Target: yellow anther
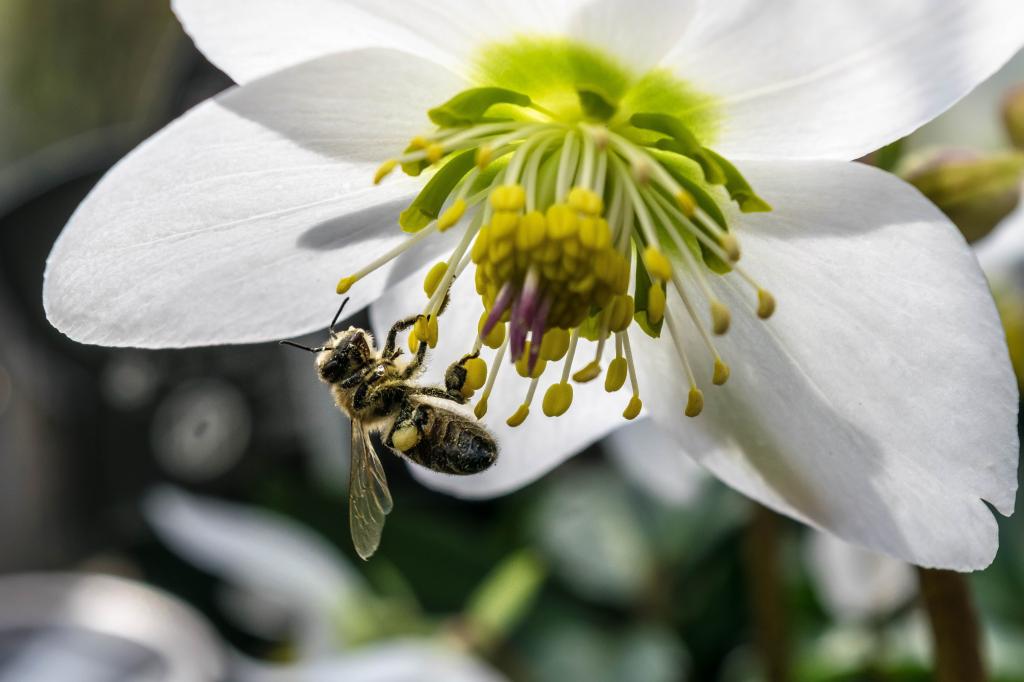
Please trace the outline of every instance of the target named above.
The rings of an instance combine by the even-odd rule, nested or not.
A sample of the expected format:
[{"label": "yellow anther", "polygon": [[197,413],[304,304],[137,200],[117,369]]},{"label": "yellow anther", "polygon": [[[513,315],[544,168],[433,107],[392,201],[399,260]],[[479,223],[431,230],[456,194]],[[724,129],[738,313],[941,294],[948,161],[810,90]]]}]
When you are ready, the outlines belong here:
[{"label": "yellow anther", "polygon": [[418,349],[420,341],[418,337],[414,328],[408,335],[408,347],[412,353],[416,353]]},{"label": "yellow anther", "polygon": [[741,252],[738,239],[732,234],[727,233],[720,236],[719,240],[722,248],[730,260],[734,262],[738,261],[741,256]]},{"label": "yellow anther", "polygon": [[544,240],[547,227],[546,220],[543,214],[538,211],[532,211],[521,218],[518,224],[516,235],[516,248],[521,251],[526,251],[538,247]]},{"label": "yellow anther", "polygon": [[374,177],[374,184],[376,185],[381,183],[396,167],[398,162],[393,159],[384,162],[376,171]]},{"label": "yellow anther", "polygon": [[464,199],[458,198],[451,205],[439,218],[437,222],[438,231],[443,232],[457,224],[461,220],[467,209],[467,203]]},{"label": "yellow anther", "polygon": [[483,397],[474,407],[474,413],[478,420],[483,418],[486,415],[488,407],[488,402],[486,397]]},{"label": "yellow anther", "polygon": [[[482,339],[485,345],[495,349],[501,346],[504,340],[505,334],[505,324],[499,323],[493,327],[488,335]],[[478,325],[478,334],[482,333],[483,328],[489,313],[485,311],[481,316]]]},{"label": "yellow anther", "polygon": [[525,421],[529,414],[529,406],[525,404],[519,406],[515,413],[506,420],[507,425],[514,428],[520,426]]},{"label": "yellow anther", "polygon": [[606,219],[589,216],[580,220],[579,225],[579,238],[582,245],[592,250],[603,249],[607,248],[611,244],[612,238],[611,231]]},{"label": "yellow anther", "polygon": [[723,304],[717,300],[711,302],[712,329],[715,335],[723,335],[728,331],[731,320],[730,310]]},{"label": "yellow anther", "polygon": [[685,410],[685,415],[688,417],[695,417],[699,415],[703,409],[704,403],[704,399],[703,394],[699,388],[692,386],[689,392],[687,404]]},{"label": "yellow anther", "polygon": [[573,375],[573,380],[579,383],[586,383],[591,381],[599,376],[601,372],[601,367],[598,361],[593,361]]},{"label": "yellow anther", "polygon": [[550,238],[556,240],[564,239],[577,233],[578,227],[578,220],[576,212],[564,204],[554,204],[548,208],[546,216],[547,220],[547,233]]},{"label": "yellow anther", "polygon": [[428,347],[432,349],[436,347],[438,342],[439,336],[438,321],[436,316],[430,316],[427,323],[427,333],[426,338]]},{"label": "yellow anther", "polygon": [[666,303],[666,298],[665,291],[659,283],[656,282],[651,284],[648,293],[648,300],[647,313],[648,321],[652,324],[659,324],[664,318]]},{"label": "yellow anther", "polygon": [[526,378],[535,379],[541,376],[546,366],[546,361],[539,358],[534,367],[533,372],[529,372],[530,341],[527,341],[524,346],[524,350],[522,354],[515,364],[516,369],[520,376]]},{"label": "yellow anther", "polygon": [[525,205],[525,189],[520,185],[503,185],[493,190],[490,194],[489,198],[492,208],[496,211],[506,211],[519,212]]},{"label": "yellow anther", "polygon": [[556,361],[564,357],[568,349],[570,342],[570,332],[565,329],[559,328],[553,328],[546,331],[541,341],[540,357],[549,361]]},{"label": "yellow anther", "polygon": [[656,247],[652,245],[644,249],[643,260],[648,272],[651,276],[662,281],[666,281],[671,278],[672,270],[669,259]]},{"label": "yellow anther", "polygon": [[448,265],[446,262],[442,261],[435,264],[426,275],[423,286],[427,297],[431,297],[436,292],[437,288],[447,271]]},{"label": "yellow anther", "polygon": [[682,213],[687,217],[691,217],[696,213],[697,205],[695,200],[692,194],[684,189],[680,189],[674,196],[677,205]]},{"label": "yellow anther", "polygon": [[471,259],[476,264],[481,264],[486,258],[489,250],[490,234],[490,227],[484,226],[477,234],[471,250]]},{"label": "yellow anther", "polygon": [[491,162],[493,157],[493,152],[492,148],[486,145],[482,145],[476,149],[475,156],[475,163],[478,169],[484,171]]},{"label": "yellow anther", "polygon": [[427,316],[419,314],[413,328],[413,334],[414,332],[419,340],[429,340],[429,321]]},{"label": "yellow anther", "polygon": [[427,148],[430,143],[425,137],[421,136],[416,136],[410,141],[409,145],[409,149],[412,151],[422,150]]},{"label": "yellow anther", "polygon": [[487,376],[488,368],[486,362],[482,359],[478,357],[467,360],[463,365],[466,371],[466,385],[473,390],[478,390],[484,386]]},{"label": "yellow anther", "polygon": [[410,424],[396,429],[392,435],[392,442],[395,448],[401,452],[406,452],[417,445],[420,439],[419,433],[417,429],[414,425]]},{"label": "yellow anther", "polygon": [[717,357],[714,364],[713,383],[717,386],[724,385],[728,380],[730,376],[730,367]]},{"label": "yellow anther", "polygon": [[443,146],[437,143],[432,143],[427,146],[425,150],[426,159],[431,164],[436,164],[443,158],[445,153]]},{"label": "yellow anther", "polygon": [[544,396],[542,406],[543,411],[546,416],[553,417],[562,416],[569,408],[573,398],[573,388],[571,384],[565,383],[558,383],[549,387]]},{"label": "yellow anther", "polygon": [[633,395],[623,413],[623,417],[628,420],[634,420],[639,414],[642,407],[642,402],[638,395]]},{"label": "yellow anther", "polygon": [[627,360],[623,357],[617,357],[610,362],[605,379],[605,390],[610,393],[618,391],[624,384],[627,378],[628,372],[628,365]]},{"label": "yellow anther", "polygon": [[498,211],[493,215],[491,223],[491,232],[490,237],[492,241],[504,240],[514,234],[519,224],[520,218],[518,214],[510,211]]},{"label": "yellow anther", "polygon": [[354,276],[351,276],[340,279],[336,287],[336,292],[339,294],[346,294],[352,286],[358,281],[358,278]]},{"label": "yellow anther", "polygon": [[634,315],[634,301],[632,297],[627,295],[619,295],[614,298],[609,309],[608,323],[608,327],[611,332],[618,332],[625,331],[631,323]]},{"label": "yellow anther", "polygon": [[767,291],[763,289],[758,289],[758,305],[757,314],[762,319],[767,319],[771,317],[775,311],[776,303],[774,297]]},{"label": "yellow anther", "polygon": [[568,196],[568,203],[570,207],[579,212],[593,216],[598,216],[603,212],[604,208],[603,200],[601,196],[591,190],[581,187],[575,187],[570,192]]},{"label": "yellow anther", "polygon": [[650,181],[653,171],[653,170],[648,162],[641,160],[637,160],[631,164],[631,170],[634,180],[641,185],[645,185]]}]

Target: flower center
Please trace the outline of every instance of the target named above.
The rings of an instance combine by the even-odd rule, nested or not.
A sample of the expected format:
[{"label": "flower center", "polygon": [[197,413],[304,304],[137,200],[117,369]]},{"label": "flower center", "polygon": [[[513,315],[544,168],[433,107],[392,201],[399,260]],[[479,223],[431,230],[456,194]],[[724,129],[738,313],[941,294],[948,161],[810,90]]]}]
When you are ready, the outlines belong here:
[{"label": "flower center", "polygon": [[[436,130],[413,140],[403,154],[382,164],[374,180],[378,183],[397,168],[415,177],[430,167],[434,174],[398,221],[411,236],[406,242],[338,283],[338,293],[346,293],[359,279],[435,233],[460,228],[463,236],[448,259],[434,265],[423,282],[428,301],[410,336],[410,348],[438,343],[438,318],[451,285],[472,264],[483,311],[471,354],[485,347],[496,349],[491,373],[477,372],[468,390],[484,389],[474,411],[481,418],[505,354],[529,383],[523,404],[507,421],[514,427],[526,420],[539,383],[549,363],[562,362],[560,377],[544,392],[543,412],[550,417],[566,413],[573,399],[572,383],[590,382],[602,374],[604,353],[611,344],[615,355],[606,368],[605,389],[614,393],[630,381],[632,395],[622,416],[635,419],[642,406],[630,341],[630,332],[660,337],[666,329],[691,386],[685,415],[696,417],[703,409],[703,394],[692,369],[693,345],[705,348],[713,363],[713,384],[725,384],[730,370],[715,346],[714,336],[727,333],[732,315],[715,292],[736,285],[749,288],[755,314],[766,320],[775,309],[774,299],[739,265],[740,245],[720,205],[733,200],[742,212],[770,211],[733,164],[704,145],[695,130],[710,131],[709,122],[676,111],[695,102],[662,73],[634,79],[599,54],[567,42],[535,41],[493,48],[490,55],[512,65],[488,77],[485,58],[482,70],[487,85],[466,90],[428,113]],[[536,50],[570,66],[540,83],[530,66]],[[573,374],[573,364],[580,337],[598,342],[594,358]],[[683,317],[689,317],[697,338],[683,336]],[[683,305],[666,306],[673,298]]]}]

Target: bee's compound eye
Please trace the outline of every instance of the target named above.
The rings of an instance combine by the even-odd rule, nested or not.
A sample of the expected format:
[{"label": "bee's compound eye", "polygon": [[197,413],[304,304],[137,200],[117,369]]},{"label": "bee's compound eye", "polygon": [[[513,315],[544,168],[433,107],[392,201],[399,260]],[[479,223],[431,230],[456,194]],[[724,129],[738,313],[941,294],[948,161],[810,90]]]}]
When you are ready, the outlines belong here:
[{"label": "bee's compound eye", "polygon": [[335,382],[341,377],[342,371],[342,365],[337,356],[335,355],[326,361],[320,368],[320,374],[324,381],[331,382]]}]

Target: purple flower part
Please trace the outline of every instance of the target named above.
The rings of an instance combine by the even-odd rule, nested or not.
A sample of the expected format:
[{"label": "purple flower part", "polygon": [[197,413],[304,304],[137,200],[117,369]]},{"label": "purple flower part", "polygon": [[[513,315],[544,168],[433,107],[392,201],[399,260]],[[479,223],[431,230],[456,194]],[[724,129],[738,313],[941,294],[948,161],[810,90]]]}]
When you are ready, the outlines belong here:
[{"label": "purple flower part", "polygon": [[531,323],[531,344],[528,365],[528,372],[532,375],[538,360],[540,352],[547,319],[549,313],[552,306],[552,301],[551,297],[544,297],[539,306],[535,314]]},{"label": "purple flower part", "polygon": [[509,332],[510,336],[509,340],[510,346],[511,359],[513,362],[517,361],[524,351],[526,336],[529,329],[526,319],[522,316],[523,296],[518,296],[513,304],[512,308]]},{"label": "purple flower part", "polygon": [[498,323],[505,312],[513,302],[515,290],[511,282],[506,282],[501,288],[492,308],[489,312],[480,334],[481,338],[486,337]]},{"label": "purple flower part", "polygon": [[536,268],[530,268],[525,279],[521,295],[521,302],[520,313],[524,326],[529,325],[533,318],[539,302],[541,294],[540,285],[540,277]]}]

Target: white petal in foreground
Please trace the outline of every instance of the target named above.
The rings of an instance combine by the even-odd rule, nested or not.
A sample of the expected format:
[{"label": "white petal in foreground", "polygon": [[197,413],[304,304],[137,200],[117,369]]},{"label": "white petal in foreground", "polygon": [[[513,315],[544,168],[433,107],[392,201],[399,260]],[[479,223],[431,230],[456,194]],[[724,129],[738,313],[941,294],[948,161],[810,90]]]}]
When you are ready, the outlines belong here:
[{"label": "white petal in foreground", "polygon": [[501,682],[505,678],[482,663],[464,654],[427,642],[408,640],[370,646],[328,659],[291,665],[273,666],[252,662],[242,667],[237,673],[241,682]]},{"label": "white petal in foreground", "polygon": [[[175,347],[274,340],[325,327],[338,304],[336,281],[404,239],[396,218],[420,184],[401,177],[375,188],[371,181],[380,157],[401,149],[428,122],[422,112],[459,83],[448,71],[407,55],[382,49],[327,57],[232,90],[195,108],[134,150],[105,176],[74,214],[49,256],[43,300],[50,323],[77,341],[112,346]],[[401,260],[361,282],[349,308],[353,312],[375,298]],[[429,258],[429,250],[417,249],[412,258]]]},{"label": "white petal in foreground", "polygon": [[1024,268],[1024,202],[1022,202],[1015,211],[1008,216],[987,236],[973,245],[980,265],[993,285],[997,286],[1015,275],[1023,274]]},{"label": "white petal in foreground", "polygon": [[604,439],[601,446],[622,473],[636,485],[666,504],[682,508],[695,503],[709,475],[686,453],[684,446],[649,418],[644,418],[615,430]]},{"label": "white petal in foreground", "polygon": [[337,616],[346,603],[358,598],[365,588],[360,577],[333,546],[306,528],[281,516],[259,509],[191,495],[166,486],[150,492],[144,503],[146,518],[157,534],[171,549],[204,571],[220,577],[252,598],[288,611],[290,618],[299,627],[299,645],[306,654],[329,651],[337,644]]},{"label": "white petal in foreground", "polygon": [[816,532],[810,534],[805,545],[808,568],[819,598],[834,617],[842,621],[861,621],[890,614],[907,603],[915,595],[917,583],[912,568],[904,562],[866,550],[842,541],[828,533]]},{"label": "white petal in foreground", "polygon": [[778,209],[774,213],[737,220],[744,251],[743,263],[778,299],[778,311],[768,323],[752,315],[750,298],[723,288],[722,297],[734,310],[732,330],[717,342],[733,373],[726,387],[714,388],[710,380],[711,359],[700,357],[695,331],[687,327],[705,394],[705,409],[697,419],[682,419],[686,382],[665,378],[678,363],[667,340],[637,342],[647,408],[693,457],[730,485],[769,506],[856,543],[918,564],[965,570],[985,567],[997,551],[997,525],[984,499],[1006,515],[1013,511],[1016,487],[1018,394],[999,319],[980,268],[957,230],[913,189],[891,176],[863,165],[828,162],[748,163],[744,170],[762,195]]},{"label": "white petal in foreground", "polygon": [[[620,414],[630,399],[627,388],[615,394],[606,393],[600,378],[587,385],[574,385],[574,400],[568,412],[559,418],[546,417],[540,408],[546,387],[559,381],[562,363],[550,364],[538,387],[529,418],[518,428],[507,427],[505,420],[514,413],[525,398],[529,382],[518,374],[505,357],[501,367],[484,422],[497,439],[500,454],[495,465],[480,474],[460,477],[436,473],[416,465],[409,465],[416,478],[433,488],[464,498],[488,498],[504,494],[525,486],[612,430],[627,423]],[[440,318],[439,345],[428,355],[428,369],[421,380],[441,386],[446,367],[470,351],[477,334],[477,325],[483,309],[472,280],[472,271],[468,270],[454,285],[450,307]],[[384,294],[371,308],[371,320],[378,336],[382,336],[396,319],[420,312],[426,301],[422,291],[411,286],[397,288]],[[595,345],[586,341],[577,350],[576,370],[594,357]],[[494,371],[493,351],[485,347],[483,356]],[[469,406],[481,396],[479,390]]]},{"label": "white petal in foreground", "polygon": [[1024,45],[1024,4],[1017,0],[863,0],[856,2],[717,0],[703,2],[691,31],[665,62],[683,78],[720,99],[724,127],[715,149],[732,158],[807,158],[854,159],[908,134],[941,113],[996,71]]}]

